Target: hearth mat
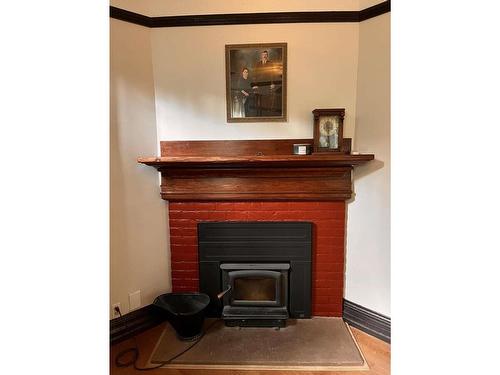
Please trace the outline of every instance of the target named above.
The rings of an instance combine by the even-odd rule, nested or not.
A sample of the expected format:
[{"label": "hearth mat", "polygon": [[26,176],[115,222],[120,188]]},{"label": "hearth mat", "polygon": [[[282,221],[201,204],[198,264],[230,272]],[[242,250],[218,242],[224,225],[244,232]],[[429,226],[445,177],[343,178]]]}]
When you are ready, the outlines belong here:
[{"label": "hearth mat", "polygon": [[[287,327],[276,330],[272,328],[226,327],[222,321],[215,324],[196,346],[164,367],[180,369],[228,369],[249,370],[253,369],[288,370],[318,370],[343,371],[368,370],[369,368],[349,328],[341,318],[287,319]],[[150,358],[148,366],[152,366],[168,359],[188,347],[191,343],[178,340],[172,327],[166,322],[166,326]],[[214,319],[206,319],[205,328],[212,323]]]}]

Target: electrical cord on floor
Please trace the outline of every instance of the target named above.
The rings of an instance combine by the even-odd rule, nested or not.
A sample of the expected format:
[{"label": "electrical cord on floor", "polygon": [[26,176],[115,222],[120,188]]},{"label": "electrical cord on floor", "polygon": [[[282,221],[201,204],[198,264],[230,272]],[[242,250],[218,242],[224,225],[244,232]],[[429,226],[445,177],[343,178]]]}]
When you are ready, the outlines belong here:
[{"label": "electrical cord on floor", "polygon": [[[215,321],[210,324],[192,344],[182,351],[165,361],[159,362],[158,366],[150,367],[138,367],[137,363],[140,354],[135,334],[132,338],[134,342],[134,347],[129,348],[122,351],[117,354],[115,358],[115,365],[118,367],[128,367],[133,365],[134,369],[140,371],[147,371],[157,369],[165,365],[170,363],[182,355],[187,352],[200,342],[204,336],[214,325],[220,321],[220,319],[216,319]],[[132,358],[127,361],[121,361],[122,358],[130,353],[132,353]],[[121,311],[117,310],[118,314],[122,317]],[[128,330],[127,324],[125,324],[125,325]]]}]

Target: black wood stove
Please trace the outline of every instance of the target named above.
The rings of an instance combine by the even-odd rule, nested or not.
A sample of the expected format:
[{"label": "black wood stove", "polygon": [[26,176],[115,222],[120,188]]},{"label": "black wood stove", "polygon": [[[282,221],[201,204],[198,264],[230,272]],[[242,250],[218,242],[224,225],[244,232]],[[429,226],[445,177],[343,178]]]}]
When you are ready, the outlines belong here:
[{"label": "black wood stove", "polygon": [[222,271],[222,285],[229,293],[224,294],[222,316],[228,326],[238,325],[251,326],[284,326],[286,320],[289,316],[287,304],[288,300],[288,272],[291,266],[287,263],[273,264],[260,263],[248,264],[222,263],[220,267]]},{"label": "black wood stove", "polygon": [[288,317],[299,318],[311,318],[311,238],[312,224],[305,222],[212,222],[198,224],[200,271],[200,291],[207,294],[212,298],[208,311],[208,316],[221,316],[228,326],[263,326],[284,327]]}]

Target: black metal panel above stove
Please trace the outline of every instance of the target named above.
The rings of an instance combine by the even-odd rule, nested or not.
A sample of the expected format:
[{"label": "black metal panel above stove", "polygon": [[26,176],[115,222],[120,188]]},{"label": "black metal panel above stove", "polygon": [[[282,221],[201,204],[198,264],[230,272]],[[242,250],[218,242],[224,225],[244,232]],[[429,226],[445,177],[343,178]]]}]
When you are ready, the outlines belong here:
[{"label": "black metal panel above stove", "polygon": [[291,318],[311,318],[311,281],[312,223],[306,222],[206,222],[198,224],[198,235],[200,279],[200,291],[208,294],[211,298],[212,302],[208,310],[209,316],[219,316],[221,307],[215,296],[223,290],[220,269],[220,264],[228,262],[235,263],[249,263],[254,262],[261,263],[290,263],[289,284],[289,295],[288,310]]},{"label": "black metal panel above stove", "polygon": [[198,237],[200,242],[229,241],[233,240],[239,242],[248,240],[253,242],[258,241],[299,241],[306,242],[311,240],[311,222],[267,222],[259,221],[257,222],[203,222],[198,224],[198,228],[203,228],[202,232],[198,232]]}]

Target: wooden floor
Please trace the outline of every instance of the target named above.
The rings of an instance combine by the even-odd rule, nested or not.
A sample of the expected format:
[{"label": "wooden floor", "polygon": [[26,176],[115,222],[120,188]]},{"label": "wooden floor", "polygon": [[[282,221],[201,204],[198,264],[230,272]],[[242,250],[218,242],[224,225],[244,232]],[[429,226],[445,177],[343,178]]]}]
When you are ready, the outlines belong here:
[{"label": "wooden floor", "polygon": [[[390,374],[390,345],[361,331],[351,327],[354,335],[369,365],[370,370],[359,372],[355,371],[351,372],[320,372],[320,374],[343,375],[386,375]],[[286,374],[301,375],[307,375],[318,374],[318,372],[298,371],[279,371],[275,370],[263,371],[233,370],[181,370],[160,368],[146,372],[152,375],[158,374],[163,375],[231,375],[282,375]],[[137,341],[141,353],[138,364],[141,368],[144,366],[164,328],[164,323],[137,336]],[[139,374],[144,372],[135,370],[131,367],[125,368],[117,368],[114,364],[114,360],[117,353],[132,346],[133,340],[127,340],[111,346],[110,355],[111,362],[110,366],[112,375],[120,375]]]}]

